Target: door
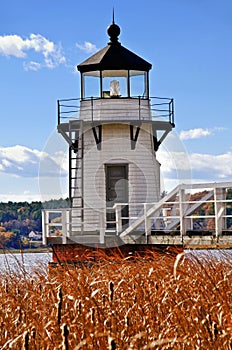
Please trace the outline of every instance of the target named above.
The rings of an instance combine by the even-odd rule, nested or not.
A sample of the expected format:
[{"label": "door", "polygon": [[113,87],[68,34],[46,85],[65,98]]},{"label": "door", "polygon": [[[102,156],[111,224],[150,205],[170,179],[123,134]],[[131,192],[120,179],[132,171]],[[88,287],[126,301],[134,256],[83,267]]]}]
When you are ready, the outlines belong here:
[{"label": "door", "polygon": [[[107,228],[116,228],[116,222],[115,211],[113,207],[115,203],[128,203],[128,165],[116,165],[106,165],[106,214]],[[122,207],[121,212],[121,216],[127,218],[122,220],[122,225],[125,226],[128,222],[129,208],[128,204],[123,206]]]}]

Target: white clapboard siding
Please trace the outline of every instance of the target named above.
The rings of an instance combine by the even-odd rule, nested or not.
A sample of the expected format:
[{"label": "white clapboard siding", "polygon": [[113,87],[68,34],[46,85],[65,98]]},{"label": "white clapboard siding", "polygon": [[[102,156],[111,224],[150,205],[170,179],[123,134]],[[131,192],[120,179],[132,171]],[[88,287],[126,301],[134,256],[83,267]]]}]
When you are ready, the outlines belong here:
[{"label": "white clapboard siding", "polygon": [[137,216],[141,211],[141,205],[136,207],[137,203],[151,202],[153,203],[159,200],[160,194],[160,165],[153,150],[151,123],[143,123],[141,127],[137,143],[135,149],[131,149],[130,128],[128,124],[120,124],[103,124],[101,150],[98,150],[93,135],[92,129],[88,129],[84,130],[84,231],[92,232],[99,231],[100,216],[105,213],[105,196],[106,198],[105,167],[106,164],[128,164],[129,210],[129,216]]},{"label": "white clapboard siding", "polygon": [[95,121],[102,120],[100,121],[111,120],[125,119],[132,120],[140,119],[143,120],[151,120],[151,112],[149,102],[149,100],[145,99],[129,99],[105,99],[87,100],[81,101],[80,110],[80,119],[87,121],[91,120]]}]

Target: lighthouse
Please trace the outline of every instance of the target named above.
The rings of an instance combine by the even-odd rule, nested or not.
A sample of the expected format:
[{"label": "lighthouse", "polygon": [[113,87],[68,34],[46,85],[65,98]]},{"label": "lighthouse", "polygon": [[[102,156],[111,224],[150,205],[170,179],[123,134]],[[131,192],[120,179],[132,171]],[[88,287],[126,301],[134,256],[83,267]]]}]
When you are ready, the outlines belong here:
[{"label": "lighthouse", "polygon": [[[69,190],[70,208],[62,214],[61,222],[62,226],[61,234],[57,237],[47,234],[47,242],[51,243],[58,254],[62,251],[69,251],[69,258],[73,255],[77,256],[77,252],[89,247],[89,249],[121,247],[125,250],[133,245],[137,247],[148,245],[148,240],[141,240],[145,233],[144,223],[135,229],[138,239],[131,240],[125,233],[146,210],[160,200],[160,164],[157,159],[156,155],[162,142],[174,126],[173,99],[167,98],[150,97],[150,83],[149,74],[152,67],[150,63],[125,47],[119,42],[120,28],[113,19],[112,23],[107,27],[108,42],[105,47],[88,58],[77,66],[80,76],[80,97],[73,99],[58,100],[58,131],[68,143],[69,151]],[[153,225],[157,228],[162,223],[158,220]],[[45,221],[49,222],[49,218],[45,217]]]}]

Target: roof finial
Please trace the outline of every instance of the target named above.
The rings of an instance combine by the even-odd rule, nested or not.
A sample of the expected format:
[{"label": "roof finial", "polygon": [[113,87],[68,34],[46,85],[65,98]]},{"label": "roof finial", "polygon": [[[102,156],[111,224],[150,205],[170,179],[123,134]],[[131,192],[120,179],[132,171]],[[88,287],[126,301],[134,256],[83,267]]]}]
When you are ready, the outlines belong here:
[{"label": "roof finial", "polygon": [[107,32],[110,37],[110,41],[109,44],[118,43],[118,37],[120,34],[120,28],[116,23],[115,25],[114,12],[114,6],[113,8],[113,13],[112,24],[107,28]]},{"label": "roof finial", "polygon": [[115,24],[114,17],[114,6],[113,8],[113,19],[112,24]]}]

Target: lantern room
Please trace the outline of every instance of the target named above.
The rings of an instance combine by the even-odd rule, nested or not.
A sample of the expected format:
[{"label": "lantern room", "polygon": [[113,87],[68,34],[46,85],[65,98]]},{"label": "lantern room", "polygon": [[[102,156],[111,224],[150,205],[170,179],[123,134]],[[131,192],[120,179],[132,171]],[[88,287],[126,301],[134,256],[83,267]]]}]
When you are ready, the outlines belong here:
[{"label": "lantern room", "polygon": [[94,96],[100,98],[112,98],[138,96],[145,98],[149,98],[149,71],[152,66],[145,60],[121,45],[118,39],[120,32],[120,27],[113,22],[108,28],[107,31],[110,39],[108,45],[99,51],[79,65],[77,67],[81,75],[81,98],[84,99]]}]

